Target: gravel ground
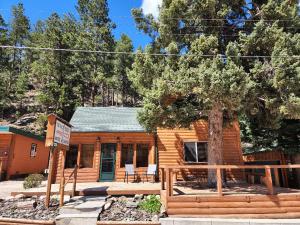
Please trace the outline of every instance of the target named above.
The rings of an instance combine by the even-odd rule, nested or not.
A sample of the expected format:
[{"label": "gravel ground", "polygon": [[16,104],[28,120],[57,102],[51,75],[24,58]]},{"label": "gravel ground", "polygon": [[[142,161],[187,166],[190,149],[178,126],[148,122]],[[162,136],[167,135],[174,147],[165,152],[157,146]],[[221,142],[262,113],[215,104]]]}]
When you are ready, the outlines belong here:
[{"label": "gravel ground", "polygon": [[109,205],[107,209],[106,208],[105,210],[106,206],[104,206],[104,210],[101,212],[100,217],[100,221],[152,221],[156,222],[160,219],[158,218],[164,217],[166,216],[164,212],[156,213],[150,213],[146,211],[141,209],[138,207],[138,203],[143,200],[143,195],[141,198],[141,195],[137,195],[133,198],[129,198],[124,196],[118,198],[114,197],[115,198],[109,198],[105,203]]},{"label": "gravel ground", "polygon": [[36,198],[38,197],[26,198],[22,197],[16,198],[11,197],[11,198],[2,199],[2,201],[0,198],[0,217],[13,218],[25,219],[42,220],[54,220],[55,218],[58,214],[58,207],[59,205],[57,200],[56,199],[52,199],[50,205],[51,206],[47,209],[44,204],[44,200],[42,199]]}]

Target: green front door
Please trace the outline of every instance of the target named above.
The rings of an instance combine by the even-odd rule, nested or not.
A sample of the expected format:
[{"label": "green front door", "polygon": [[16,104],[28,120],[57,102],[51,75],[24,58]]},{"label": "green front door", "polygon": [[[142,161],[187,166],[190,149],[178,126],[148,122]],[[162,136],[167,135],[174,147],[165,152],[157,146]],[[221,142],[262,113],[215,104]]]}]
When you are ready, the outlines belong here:
[{"label": "green front door", "polygon": [[101,145],[101,155],[100,174],[100,181],[114,181],[115,167],[116,149],[117,145],[113,143],[106,143]]}]

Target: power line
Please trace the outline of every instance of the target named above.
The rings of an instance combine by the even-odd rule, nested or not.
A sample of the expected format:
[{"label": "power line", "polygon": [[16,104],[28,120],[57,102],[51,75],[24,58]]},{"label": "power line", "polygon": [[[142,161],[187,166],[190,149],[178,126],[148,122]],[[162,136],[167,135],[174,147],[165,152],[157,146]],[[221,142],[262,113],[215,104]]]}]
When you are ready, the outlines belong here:
[{"label": "power line", "polygon": [[[222,55],[210,54],[183,54],[163,53],[155,53],[137,52],[111,51],[92,50],[76,49],[71,49],[51,48],[34,47],[22,46],[18,46],[0,45],[0,48],[5,49],[16,49],[25,50],[29,49],[31,50],[52,51],[71,52],[90,53],[111,54],[132,55],[141,55],[162,56],[180,56],[178,57],[187,56],[208,57],[212,57],[221,56],[222,58]],[[264,55],[244,55],[236,56],[232,55],[228,55],[225,57],[244,58],[285,58],[289,57],[294,58],[300,58],[300,55],[280,55],[276,56]]]}]

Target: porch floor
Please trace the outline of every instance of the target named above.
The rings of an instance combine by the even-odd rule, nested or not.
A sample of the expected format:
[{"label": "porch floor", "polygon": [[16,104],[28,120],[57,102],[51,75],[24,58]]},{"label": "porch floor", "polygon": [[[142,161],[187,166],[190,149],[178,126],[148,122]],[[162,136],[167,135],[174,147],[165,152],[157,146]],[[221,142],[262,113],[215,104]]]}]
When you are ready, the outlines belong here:
[{"label": "porch floor", "polygon": [[[234,183],[236,182],[228,182],[226,186],[226,187],[221,188],[224,195],[268,195],[268,190],[266,186],[265,185],[255,184],[250,184],[242,182]],[[176,196],[177,195],[216,195],[218,194],[216,189],[212,189],[205,187],[202,186],[197,183],[193,182],[180,181],[175,183],[174,182],[173,190],[174,190],[173,194]],[[300,194],[300,189],[295,189],[280,187],[274,187],[274,189],[275,193],[280,194]]]},{"label": "porch floor", "polygon": [[[124,195],[147,194],[160,194],[161,184],[160,182],[156,183],[144,182],[135,183],[113,182],[91,182],[87,183],[78,183],[76,189],[76,195]],[[269,190],[263,185],[256,184],[238,183],[228,183],[227,186],[222,189],[224,195],[267,195]],[[217,195],[217,190],[204,187],[194,182],[184,182],[176,182],[173,187],[174,193],[173,191],[174,196],[179,195],[197,195],[210,196]],[[40,188],[22,189],[11,193],[11,195],[15,195],[21,193],[28,195],[44,195],[46,191],[46,182],[45,180]],[[274,187],[275,192],[278,194],[300,194],[300,189],[294,189],[279,187]],[[52,184],[51,190],[53,194],[58,194],[59,190],[59,184]],[[66,193],[71,193],[73,183],[68,183],[65,188]]]},{"label": "porch floor", "polygon": [[[90,182],[86,183],[77,183],[76,191],[76,195],[124,195],[147,194],[160,194],[160,183],[152,183],[148,182],[142,183],[136,183],[112,182]],[[44,195],[46,191],[46,181],[44,181],[41,187],[37,188],[33,188],[16,192],[12,192],[11,195],[15,196],[14,195],[22,193],[26,195]],[[52,184],[51,190],[52,194],[59,194],[59,184]],[[65,193],[71,193],[73,183],[68,183],[65,188]]]}]

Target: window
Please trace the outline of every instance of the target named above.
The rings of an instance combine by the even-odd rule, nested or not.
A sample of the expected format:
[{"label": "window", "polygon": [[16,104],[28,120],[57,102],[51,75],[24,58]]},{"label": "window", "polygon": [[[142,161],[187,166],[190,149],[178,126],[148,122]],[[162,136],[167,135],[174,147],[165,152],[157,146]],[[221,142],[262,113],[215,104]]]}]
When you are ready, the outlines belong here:
[{"label": "window", "polygon": [[92,144],[82,144],[82,149],[81,153],[80,166],[82,168],[93,168],[94,151],[94,145]]},{"label": "window", "polygon": [[207,142],[185,142],[184,145],[184,160],[187,162],[207,162]]},{"label": "window", "polygon": [[37,144],[33,143],[31,145],[30,153],[30,157],[36,157],[37,151]]},{"label": "window", "polygon": [[77,163],[78,147],[78,145],[71,145],[68,151],[66,151],[66,157],[65,164],[65,168],[74,168]]},{"label": "window", "polygon": [[136,167],[148,167],[148,161],[149,149],[149,145],[147,144],[137,144],[136,161]]},{"label": "window", "polygon": [[133,164],[133,144],[122,144],[121,151],[121,160],[120,167],[125,167],[125,164]]}]

